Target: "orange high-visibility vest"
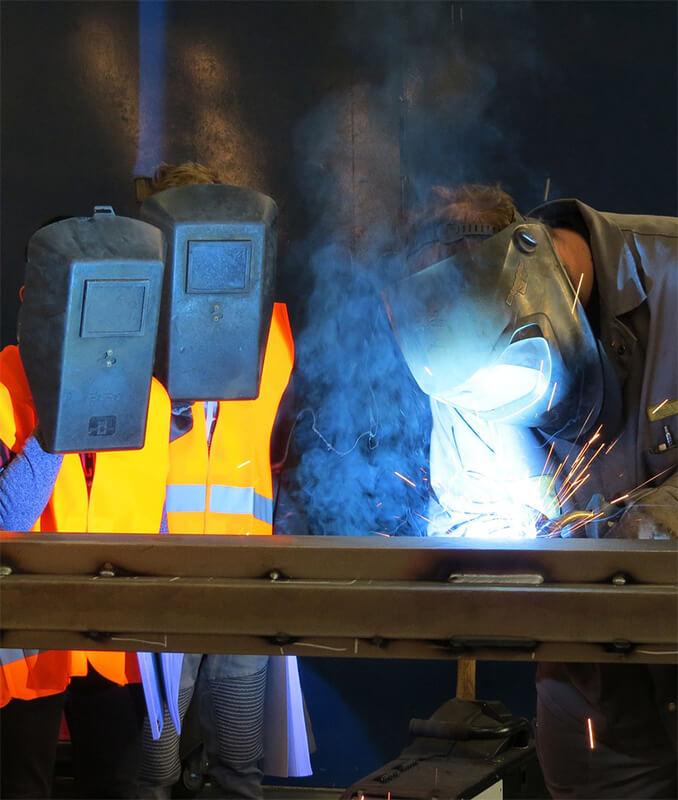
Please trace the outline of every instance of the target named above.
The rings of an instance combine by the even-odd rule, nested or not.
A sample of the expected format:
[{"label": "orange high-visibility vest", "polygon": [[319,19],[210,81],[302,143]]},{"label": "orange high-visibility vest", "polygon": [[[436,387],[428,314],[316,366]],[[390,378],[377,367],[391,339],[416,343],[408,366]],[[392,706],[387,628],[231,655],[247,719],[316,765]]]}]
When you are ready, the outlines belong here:
[{"label": "orange high-visibility vest", "polygon": [[216,423],[209,448],[207,442],[204,411],[202,401],[192,404],[193,428],[170,444],[170,468],[167,492],[167,513],[169,532],[177,534],[238,534],[265,535],[273,533],[273,490],[270,459],[271,434],[281,399],[289,381],[294,360],[294,347],[286,306],[275,302],[264,357],[259,396],[253,400],[220,401]]},{"label": "orange high-visibility vest", "polygon": [[[97,452],[94,476],[89,494],[79,454],[65,454],[48,505],[33,526],[32,531],[110,533],[158,533],[161,524],[169,460],[168,447],[170,411],[169,399],[162,385],[153,378],[151,386],[144,446],[141,450]],[[29,699],[59,692],[65,688],[71,675],[85,675],[90,664],[105,677],[121,685],[140,680],[136,654],[101,651],[27,651],[25,660],[19,656],[23,651],[4,651],[0,657],[3,678],[0,682],[0,706],[12,698]],[[17,346],[8,346],[0,354],[0,438],[14,453],[19,453],[37,424],[37,417]]]},{"label": "orange high-visibility vest", "polygon": [[70,651],[42,651],[2,648],[0,652],[0,708],[14,698],[27,700],[59,693],[65,690],[70,680],[72,661]]}]

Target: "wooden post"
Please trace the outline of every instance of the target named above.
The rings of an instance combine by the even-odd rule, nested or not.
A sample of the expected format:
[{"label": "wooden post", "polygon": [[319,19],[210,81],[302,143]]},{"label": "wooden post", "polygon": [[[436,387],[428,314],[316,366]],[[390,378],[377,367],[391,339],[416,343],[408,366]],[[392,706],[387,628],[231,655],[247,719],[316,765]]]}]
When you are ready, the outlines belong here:
[{"label": "wooden post", "polygon": [[457,662],[457,681],[456,698],[464,700],[472,700],[476,699],[476,661],[473,659],[463,658],[459,658]]}]

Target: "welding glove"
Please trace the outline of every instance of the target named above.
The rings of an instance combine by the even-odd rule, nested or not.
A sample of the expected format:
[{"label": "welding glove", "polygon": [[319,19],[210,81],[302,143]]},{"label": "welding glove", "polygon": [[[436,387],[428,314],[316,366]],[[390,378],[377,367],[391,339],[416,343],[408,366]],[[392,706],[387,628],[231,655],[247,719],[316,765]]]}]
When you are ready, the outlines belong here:
[{"label": "welding glove", "polygon": [[606,538],[645,539],[678,539],[678,476],[674,475],[661,486],[655,489],[650,489],[628,506],[617,523],[610,528],[605,534]]},{"label": "welding glove", "polygon": [[585,534],[586,538],[599,539],[606,537],[610,529],[618,520],[623,511],[619,506],[608,503],[602,494],[596,492],[591,498],[587,506],[587,511],[592,512],[593,516],[584,526]]},{"label": "welding glove", "polygon": [[592,496],[584,511],[570,511],[550,519],[542,518],[537,524],[538,536],[553,538],[603,538],[607,536],[609,528],[614,525],[621,512],[620,507],[609,504],[602,495],[597,493]]}]

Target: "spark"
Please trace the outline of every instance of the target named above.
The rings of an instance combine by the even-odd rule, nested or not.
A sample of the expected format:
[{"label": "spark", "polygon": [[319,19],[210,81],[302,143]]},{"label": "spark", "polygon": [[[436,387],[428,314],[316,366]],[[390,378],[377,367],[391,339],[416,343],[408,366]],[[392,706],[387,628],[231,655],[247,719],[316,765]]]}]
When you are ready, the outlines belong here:
[{"label": "spark", "polygon": [[569,457],[569,453],[558,467],[549,484],[545,492],[545,495],[548,495],[555,483],[560,473],[564,467]]},{"label": "spark", "polygon": [[250,461],[252,460],[246,460],[237,466],[236,469],[239,469],[252,462]]},{"label": "spark", "polygon": [[594,515],[594,512],[590,512],[580,521],[576,524],[570,528],[569,532],[570,536],[574,535],[574,532],[584,526],[591,522],[604,516],[604,512],[599,512]]},{"label": "spark", "polygon": [[[568,474],[563,481],[563,488],[568,482],[572,485],[574,477],[578,470],[579,466],[583,461],[586,453],[593,442],[599,437],[602,426],[601,424],[576,457]],[[605,443],[603,443],[589,460],[579,471],[581,473],[587,469],[600,452],[605,445]]]},{"label": "spark", "polygon": [[629,494],[633,494],[646,485],[651,482],[665,474],[667,472],[671,471],[675,467],[668,467],[645,481],[639,485],[629,492]]},{"label": "spark", "polygon": [[586,472],[605,446],[605,443],[602,443],[595,452],[583,466],[582,465],[583,459],[576,460],[567,476],[562,483],[564,488],[569,482],[572,486],[576,481],[575,476],[580,476]]},{"label": "spark", "polygon": [[390,534],[378,531],[373,531],[372,533],[376,534],[374,535],[379,535],[385,537],[390,538]]},{"label": "spark", "polygon": [[589,445],[588,443],[579,453],[575,459],[568,474],[565,479],[566,481],[574,474],[578,467],[581,462],[582,462],[587,449]]},{"label": "spark", "polygon": [[653,415],[655,414],[669,402],[669,398],[665,398],[658,406],[651,410],[651,414]]},{"label": "spark", "polygon": [[605,452],[605,455],[609,454],[609,453],[617,443],[619,441],[619,437],[616,438],[609,446]]},{"label": "spark", "polygon": [[551,408],[558,383],[557,380],[554,384],[553,388],[549,402],[547,409],[547,412],[551,410]]},{"label": "spark", "polygon": [[574,483],[568,491],[567,493],[562,496],[559,496],[558,499],[562,507],[566,503],[590,477],[590,472],[584,478]]},{"label": "spark", "polygon": [[381,501],[376,504],[378,508],[379,507],[383,504],[383,501]]},{"label": "spark", "polygon": [[408,478],[396,471],[394,471],[394,474],[413,487],[416,488],[416,484],[413,482]]},{"label": "spark", "polygon": [[628,492],[610,501],[611,505],[619,502],[629,497],[629,496]]},{"label": "spark", "polygon": [[593,727],[592,719],[589,717],[587,720],[588,735],[589,747],[591,750],[595,749],[595,745]]},{"label": "spark", "polygon": [[599,438],[600,438],[600,434],[602,429],[602,424],[598,426],[598,427],[594,433],[590,438],[587,443],[587,447],[591,444]]},{"label": "spark", "polygon": [[414,512],[416,516],[420,517],[420,518],[429,523],[431,523],[431,520],[428,518],[422,515],[417,512]]},{"label": "spark", "polygon": [[540,362],[540,366],[539,371],[540,374],[543,373],[544,362],[543,358]]},{"label": "spark", "polygon": [[429,367],[425,365],[424,370],[432,377],[433,377],[433,373]]},{"label": "spark", "polygon": [[543,202],[546,202],[548,199],[550,188],[551,180],[549,175],[546,180],[545,188],[544,193]]},{"label": "spark", "polygon": [[580,465],[571,469],[565,477],[563,484],[560,488],[561,492],[566,489],[568,485],[573,486],[578,485],[582,477],[591,464],[591,461],[595,458],[595,454],[583,466]]},{"label": "spark", "polygon": [[574,311],[577,303],[581,287],[584,275],[583,271],[580,275],[579,280],[574,299],[571,310],[571,314],[574,315]]},{"label": "spark", "polygon": [[580,478],[574,483],[573,482],[572,487],[575,491],[577,489],[590,478],[591,474],[592,473],[586,473],[586,475]]},{"label": "spark", "polygon": [[555,439],[551,444],[543,467],[540,476],[540,478],[544,476],[554,448]]},{"label": "spark", "polygon": [[573,441],[572,447],[570,449],[570,453],[578,441],[582,433],[586,428],[591,417],[595,409],[592,406],[592,408],[586,417]]}]

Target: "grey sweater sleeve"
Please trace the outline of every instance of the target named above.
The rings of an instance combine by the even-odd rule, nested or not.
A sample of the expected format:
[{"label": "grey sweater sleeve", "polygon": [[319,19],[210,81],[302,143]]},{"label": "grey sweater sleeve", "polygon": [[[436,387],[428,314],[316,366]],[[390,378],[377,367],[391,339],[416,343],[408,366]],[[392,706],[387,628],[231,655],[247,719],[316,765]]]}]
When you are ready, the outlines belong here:
[{"label": "grey sweater sleeve", "polygon": [[0,473],[0,530],[11,531],[30,531],[38,518],[42,513],[50,497],[64,456],[47,453],[41,447],[35,435],[31,435],[26,441],[22,452],[16,455]]}]

